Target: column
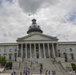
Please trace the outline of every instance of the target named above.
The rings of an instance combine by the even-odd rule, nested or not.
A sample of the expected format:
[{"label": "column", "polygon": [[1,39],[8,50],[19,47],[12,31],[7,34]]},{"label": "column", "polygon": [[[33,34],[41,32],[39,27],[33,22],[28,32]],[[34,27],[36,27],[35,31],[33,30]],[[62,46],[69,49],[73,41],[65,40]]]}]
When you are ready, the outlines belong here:
[{"label": "column", "polygon": [[58,48],[58,43],[56,43],[56,54],[58,58],[58,50],[57,52]]},{"label": "column", "polygon": [[31,43],[30,46],[30,58],[32,58],[31,51]]},{"label": "column", "polygon": [[34,55],[36,59],[36,44],[34,42]]},{"label": "column", "polygon": [[39,58],[41,58],[41,54],[40,47],[40,43],[38,44],[39,46]]},{"label": "column", "polygon": [[19,57],[21,57],[21,44],[19,44]]},{"label": "column", "polygon": [[23,44],[21,44],[21,56],[23,59]]},{"label": "column", "polygon": [[17,43],[17,54],[16,61],[18,56],[19,58],[19,48]]},{"label": "column", "polygon": [[27,43],[26,42],[25,47],[26,51],[25,49],[26,52],[26,59],[27,57]]},{"label": "column", "polygon": [[55,57],[55,53],[54,44],[52,42],[52,45],[53,57]]},{"label": "column", "polygon": [[19,57],[19,48],[17,43],[17,57]]},{"label": "column", "polygon": [[45,53],[45,47],[43,42],[43,48],[44,54],[44,58],[46,58]]},{"label": "column", "polygon": [[48,46],[48,52],[50,58],[50,52],[49,47],[49,43],[47,44]]}]

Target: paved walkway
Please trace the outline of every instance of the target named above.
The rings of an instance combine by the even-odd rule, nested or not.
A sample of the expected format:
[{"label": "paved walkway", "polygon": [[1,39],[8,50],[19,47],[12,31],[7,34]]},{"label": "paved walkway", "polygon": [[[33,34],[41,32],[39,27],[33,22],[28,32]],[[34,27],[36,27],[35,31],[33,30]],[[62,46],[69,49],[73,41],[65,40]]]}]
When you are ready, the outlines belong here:
[{"label": "paved walkway", "polygon": [[11,73],[0,73],[0,75],[11,75]]},{"label": "paved walkway", "polygon": [[[6,70],[6,72],[4,73],[0,73],[0,75],[11,75],[12,71],[13,70]],[[56,75],[69,75],[69,72],[67,73],[59,71],[56,71]],[[38,73],[32,72],[34,73],[30,72],[33,73],[29,75],[40,75],[38,71]],[[19,75],[20,71],[19,70],[15,72],[17,72],[17,75]],[[74,71],[73,74],[74,75],[76,75]],[[52,75],[52,70],[50,74],[51,75]],[[46,74],[41,74],[44,75]],[[47,73],[47,75],[48,75],[48,74]]]},{"label": "paved walkway", "polygon": [[[11,73],[0,73],[0,75],[11,75]],[[32,75],[41,75],[39,74],[29,74]],[[65,75],[63,74],[58,74],[60,73],[56,74],[57,75]],[[46,74],[41,74],[44,75]],[[18,73],[16,74],[18,75]],[[24,75],[23,73],[22,75]],[[50,75],[52,75],[51,73]],[[76,75],[75,73],[74,75]],[[68,75],[69,75],[69,74],[68,73]]]},{"label": "paved walkway", "polygon": [[[11,75],[11,73],[0,73],[0,75]],[[39,74],[29,74],[32,75],[41,75]],[[66,74],[55,74],[58,75],[66,75]],[[70,75],[68,73],[67,75]],[[44,75],[46,74],[41,74]],[[72,74],[75,75],[76,75],[76,74]],[[51,73],[50,75],[52,75]],[[17,75],[18,75],[18,74],[17,73]]]}]

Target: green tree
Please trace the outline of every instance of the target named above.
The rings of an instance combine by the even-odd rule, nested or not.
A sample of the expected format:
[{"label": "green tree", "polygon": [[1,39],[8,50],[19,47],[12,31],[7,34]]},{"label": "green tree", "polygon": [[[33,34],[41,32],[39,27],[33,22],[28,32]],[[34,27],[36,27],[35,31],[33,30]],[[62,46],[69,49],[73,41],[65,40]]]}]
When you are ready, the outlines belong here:
[{"label": "green tree", "polygon": [[1,66],[5,66],[6,62],[6,61],[5,57],[1,56],[0,57],[0,64]]}]

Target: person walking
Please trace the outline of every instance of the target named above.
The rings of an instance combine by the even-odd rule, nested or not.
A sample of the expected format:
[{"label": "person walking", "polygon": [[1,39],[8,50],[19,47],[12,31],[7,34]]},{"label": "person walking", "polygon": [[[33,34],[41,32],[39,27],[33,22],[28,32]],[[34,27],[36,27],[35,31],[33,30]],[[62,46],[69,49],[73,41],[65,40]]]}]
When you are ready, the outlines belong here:
[{"label": "person walking", "polygon": [[13,73],[10,74],[13,75]]},{"label": "person walking", "polygon": [[52,75],[54,75],[54,70],[52,70]]},{"label": "person walking", "polygon": [[76,71],[75,69],[75,73],[76,75]]},{"label": "person walking", "polygon": [[13,75],[16,75],[16,72],[14,70]]},{"label": "person walking", "polygon": [[56,75],[56,71],[54,69],[54,75]]},{"label": "person walking", "polygon": [[48,71],[48,75],[50,75],[50,71]]},{"label": "person walking", "polygon": [[47,71],[46,70],[45,75],[47,75]]},{"label": "person walking", "polygon": [[72,75],[72,71],[70,69],[69,74]]},{"label": "person walking", "polygon": [[22,72],[20,72],[20,75],[22,75]]},{"label": "person walking", "polygon": [[43,69],[41,67],[40,70],[40,74],[42,74]]},{"label": "person walking", "polygon": [[20,74],[21,73],[17,74],[20,75]]}]

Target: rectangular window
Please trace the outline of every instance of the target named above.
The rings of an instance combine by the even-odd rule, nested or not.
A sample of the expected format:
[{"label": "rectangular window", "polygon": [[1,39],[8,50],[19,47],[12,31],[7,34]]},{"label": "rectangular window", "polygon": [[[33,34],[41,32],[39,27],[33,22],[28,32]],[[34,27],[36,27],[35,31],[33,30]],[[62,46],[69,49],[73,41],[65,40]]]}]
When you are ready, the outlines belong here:
[{"label": "rectangular window", "polygon": [[9,54],[9,59],[13,58],[12,57],[12,54]]},{"label": "rectangular window", "polygon": [[15,52],[17,52],[17,49],[15,49]]},{"label": "rectangular window", "polygon": [[12,52],[11,48],[9,51],[10,52]]},{"label": "rectangular window", "polygon": [[72,48],[70,48],[70,52],[72,52]]},{"label": "rectangular window", "polygon": [[2,54],[6,56],[8,54]]},{"label": "rectangular window", "polygon": [[58,52],[58,56],[61,57],[61,54],[59,49]]},{"label": "rectangular window", "polygon": [[4,49],[4,52],[6,52],[6,49]]},{"label": "rectangular window", "polygon": [[72,53],[73,54],[69,54],[71,55],[71,59],[74,60],[74,54]]}]

